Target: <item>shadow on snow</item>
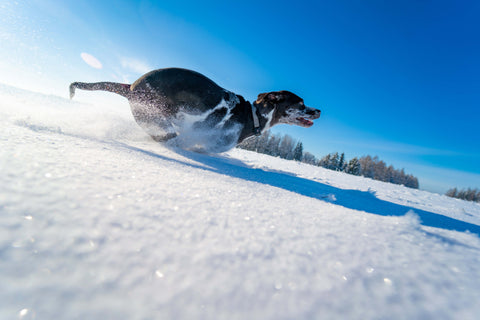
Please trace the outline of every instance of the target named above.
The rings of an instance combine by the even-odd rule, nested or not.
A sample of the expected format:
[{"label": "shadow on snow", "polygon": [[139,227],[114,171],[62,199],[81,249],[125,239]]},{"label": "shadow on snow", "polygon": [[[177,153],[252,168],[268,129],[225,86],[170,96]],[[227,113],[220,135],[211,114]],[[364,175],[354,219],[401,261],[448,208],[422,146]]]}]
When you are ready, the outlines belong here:
[{"label": "shadow on snow", "polygon": [[305,196],[321,200],[329,199],[329,195],[334,195],[335,199],[334,203],[343,207],[383,216],[403,216],[410,211],[414,212],[419,216],[422,225],[432,227],[463,232],[468,231],[476,234],[480,236],[480,226],[458,220],[439,214],[407,206],[397,204],[387,201],[379,199],[370,192],[355,190],[348,190],[335,187],[286,173],[280,172],[265,171],[261,169],[252,168],[238,160],[196,153],[175,148],[174,151],[178,154],[195,161],[200,164],[194,164],[171,158],[125,144],[120,145],[134,151],[137,151],[164,160],[241,179],[248,181],[256,182],[279,188]]}]

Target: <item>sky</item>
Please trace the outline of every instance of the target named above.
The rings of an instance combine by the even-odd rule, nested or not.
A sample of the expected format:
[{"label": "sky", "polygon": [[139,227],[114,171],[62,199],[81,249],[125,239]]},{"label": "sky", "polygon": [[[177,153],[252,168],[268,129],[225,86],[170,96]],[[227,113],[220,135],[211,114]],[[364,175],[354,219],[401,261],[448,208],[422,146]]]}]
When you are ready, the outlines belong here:
[{"label": "sky", "polygon": [[[253,101],[259,93],[278,90],[289,90],[301,96],[307,105],[321,109],[323,114],[311,129],[282,125],[276,126],[273,132],[291,135],[303,142],[304,149],[320,157],[332,152],[344,152],[347,159],[368,155],[377,156],[388,164],[418,177],[421,189],[443,193],[451,187],[480,187],[480,142],[478,130],[480,97],[480,1],[247,1],[64,1],[36,0],[15,2],[0,0],[0,82],[26,89],[67,97],[69,82],[115,81],[131,83],[144,73],[154,69],[169,67],[183,67],[201,72],[223,87]],[[111,94],[91,93],[94,98],[121,101]]]}]

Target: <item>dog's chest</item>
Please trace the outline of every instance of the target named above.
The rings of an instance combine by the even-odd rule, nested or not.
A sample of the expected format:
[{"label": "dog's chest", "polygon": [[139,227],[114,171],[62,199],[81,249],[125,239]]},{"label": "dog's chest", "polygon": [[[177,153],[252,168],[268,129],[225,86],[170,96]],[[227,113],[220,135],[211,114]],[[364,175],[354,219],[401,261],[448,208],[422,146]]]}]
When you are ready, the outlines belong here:
[{"label": "dog's chest", "polygon": [[187,124],[190,124],[198,127],[207,128],[221,128],[232,118],[233,110],[239,102],[238,97],[233,93],[225,90],[224,98],[215,106],[206,110],[201,110],[204,108],[197,108],[191,105],[180,106],[174,120],[175,125],[180,126]]},{"label": "dog's chest", "polygon": [[190,109],[184,110],[180,109],[173,122],[173,124],[178,135],[176,140],[178,144],[184,148],[209,152],[222,152],[231,149],[237,144],[244,125],[234,119],[234,108],[238,103],[238,99],[233,93],[222,100],[218,105],[211,109],[203,112],[194,112]]}]

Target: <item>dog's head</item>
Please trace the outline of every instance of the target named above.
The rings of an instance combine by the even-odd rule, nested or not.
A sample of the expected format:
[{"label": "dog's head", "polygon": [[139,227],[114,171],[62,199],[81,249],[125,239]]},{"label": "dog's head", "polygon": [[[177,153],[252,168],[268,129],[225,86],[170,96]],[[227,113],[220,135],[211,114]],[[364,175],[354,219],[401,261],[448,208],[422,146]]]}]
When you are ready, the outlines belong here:
[{"label": "dog's head", "polygon": [[303,99],[288,91],[277,91],[273,92],[259,94],[255,103],[261,114],[268,118],[271,117],[270,126],[281,123],[301,126],[304,127],[310,127],[314,124],[312,120],[319,119],[321,111],[316,109],[305,106]]}]

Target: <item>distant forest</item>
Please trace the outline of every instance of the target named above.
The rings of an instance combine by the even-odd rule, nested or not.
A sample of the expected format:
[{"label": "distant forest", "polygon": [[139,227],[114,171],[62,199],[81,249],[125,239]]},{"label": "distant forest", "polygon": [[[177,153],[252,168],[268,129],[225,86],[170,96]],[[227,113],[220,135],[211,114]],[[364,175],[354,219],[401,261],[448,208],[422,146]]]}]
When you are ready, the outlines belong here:
[{"label": "distant forest", "polygon": [[358,176],[362,176],[382,181],[406,186],[407,187],[418,189],[419,187],[418,179],[410,174],[406,174],[403,169],[399,170],[390,165],[388,165],[377,157],[365,156],[359,158],[355,157],[349,160],[346,159],[344,153],[339,154],[338,152],[329,154],[319,160],[312,154],[303,150],[303,144],[288,135],[283,135],[273,134],[268,131],[257,137],[245,140],[238,147],[244,149],[285,159],[299,161],[313,165]]},{"label": "distant forest", "polygon": [[457,188],[453,188],[449,190],[448,190],[445,195],[455,198],[471,201],[480,202],[480,190],[468,188],[468,189],[457,190]]}]

